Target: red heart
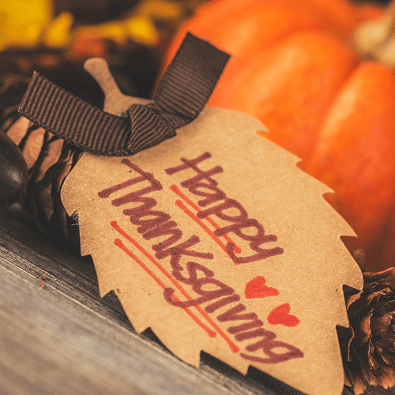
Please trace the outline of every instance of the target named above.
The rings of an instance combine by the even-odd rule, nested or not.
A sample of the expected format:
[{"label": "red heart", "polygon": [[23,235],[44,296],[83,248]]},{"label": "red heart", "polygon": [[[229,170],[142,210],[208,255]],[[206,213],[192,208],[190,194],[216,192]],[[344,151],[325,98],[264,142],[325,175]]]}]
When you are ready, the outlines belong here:
[{"label": "red heart", "polygon": [[294,327],[298,325],[301,321],[294,315],[289,314],[290,310],[290,305],[288,302],[277,307],[271,311],[267,319],[270,324],[277,325],[279,324],[290,327]]},{"label": "red heart", "polygon": [[262,298],[270,296],[275,296],[279,295],[279,291],[276,289],[265,285],[266,281],[264,277],[260,276],[257,276],[247,283],[245,289],[245,295],[247,299],[260,298]]}]

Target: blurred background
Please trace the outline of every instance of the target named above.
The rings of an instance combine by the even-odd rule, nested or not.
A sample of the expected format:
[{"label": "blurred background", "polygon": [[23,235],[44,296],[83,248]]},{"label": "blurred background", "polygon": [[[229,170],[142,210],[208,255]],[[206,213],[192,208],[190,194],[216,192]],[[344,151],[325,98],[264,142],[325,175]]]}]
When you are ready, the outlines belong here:
[{"label": "blurred background", "polygon": [[[0,78],[8,75],[7,84],[19,82],[23,86],[24,77],[30,78],[33,70],[37,70],[48,78],[82,98],[98,106],[102,105],[102,92],[82,68],[83,63],[87,58],[97,56],[105,58],[109,63],[111,70],[124,93],[144,97],[150,97],[163,53],[170,39],[182,21],[191,16],[203,0],[94,0],[12,0],[0,2]],[[1,96],[1,111],[10,104],[11,97]],[[10,91],[9,95],[15,95],[15,91]],[[9,78],[12,73],[14,80]],[[3,78],[0,83],[4,84]]]},{"label": "blurred background", "polygon": [[[87,58],[95,56],[104,57],[109,63],[111,70],[124,93],[144,97],[150,97],[157,77],[162,59],[171,39],[183,21],[191,17],[197,8],[209,0],[16,0],[0,1],[0,77],[13,72],[16,78],[29,77],[35,69],[58,84],[87,101],[99,106],[102,99],[100,90],[82,69],[82,64]],[[0,96],[2,109],[7,104],[7,97]],[[386,5],[389,0],[374,0],[374,4]]]}]

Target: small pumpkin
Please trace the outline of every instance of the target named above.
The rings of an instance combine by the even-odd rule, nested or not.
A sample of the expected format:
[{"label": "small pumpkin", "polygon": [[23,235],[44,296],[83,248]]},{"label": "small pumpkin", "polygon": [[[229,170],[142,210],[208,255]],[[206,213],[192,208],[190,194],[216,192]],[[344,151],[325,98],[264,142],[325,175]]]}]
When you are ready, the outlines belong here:
[{"label": "small pumpkin", "polygon": [[[333,188],[335,195],[327,195],[327,199],[351,225],[360,237],[344,241],[350,249],[362,248],[368,251],[379,250],[378,243],[395,201],[395,74],[390,68],[374,60],[365,60],[358,55],[353,44],[354,31],[365,21],[381,17],[382,9],[372,5],[356,5],[344,0],[250,0],[214,0],[199,8],[194,16],[181,27],[168,51],[165,63],[169,61],[187,31],[204,38],[230,53],[232,57],[208,104],[247,112],[259,118],[269,129],[266,137],[291,151],[302,159],[300,167]],[[395,253],[386,253],[387,258],[373,265],[373,254],[368,255],[368,267],[377,270],[394,264]]]}]

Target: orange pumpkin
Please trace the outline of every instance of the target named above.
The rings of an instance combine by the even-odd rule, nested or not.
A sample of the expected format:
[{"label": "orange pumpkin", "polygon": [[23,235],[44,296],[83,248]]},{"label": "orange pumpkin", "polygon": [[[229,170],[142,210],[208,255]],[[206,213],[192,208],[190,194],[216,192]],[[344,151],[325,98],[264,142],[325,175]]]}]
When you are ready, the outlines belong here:
[{"label": "orange pumpkin", "polygon": [[[350,224],[359,236],[345,241],[350,250],[361,248],[370,251],[374,249],[392,208],[395,195],[395,73],[378,62],[362,60],[355,52],[352,44],[353,32],[363,21],[380,16],[382,11],[372,5],[357,6],[344,0],[241,0],[214,0],[203,5],[192,18],[181,27],[168,51],[165,64],[171,59],[187,31],[206,39],[233,55],[208,104],[250,113],[260,119],[270,130],[266,137],[293,152],[303,160],[299,166],[334,189],[335,194],[326,197]],[[387,252],[387,261],[367,264],[373,271],[393,264],[393,254]]]}]

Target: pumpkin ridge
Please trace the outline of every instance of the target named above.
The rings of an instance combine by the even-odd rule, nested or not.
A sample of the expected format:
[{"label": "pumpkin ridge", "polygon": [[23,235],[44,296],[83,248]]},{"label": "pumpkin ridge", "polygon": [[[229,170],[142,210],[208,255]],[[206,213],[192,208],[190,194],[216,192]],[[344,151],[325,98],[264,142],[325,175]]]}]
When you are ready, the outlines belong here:
[{"label": "pumpkin ridge", "polygon": [[[346,90],[341,91],[331,110],[332,118],[327,118],[320,133],[322,137],[304,170],[322,181],[335,190],[336,194],[328,200],[352,226],[359,235],[358,240],[346,243],[350,250],[364,246],[370,248],[377,234],[384,225],[393,204],[395,193],[395,184],[391,181],[395,172],[395,159],[393,155],[395,148],[395,141],[393,137],[393,126],[395,122],[395,78],[393,72],[377,63],[364,61],[360,63],[348,80]],[[373,263],[368,255],[368,265]]]},{"label": "pumpkin ridge", "polygon": [[304,167],[308,167],[309,160],[314,154],[316,150],[319,139],[321,135],[321,131],[325,123],[327,122],[330,112],[338,98],[343,91],[347,84],[350,79],[360,65],[362,63],[357,61],[347,73],[344,77],[342,81],[339,85],[338,88],[328,104],[320,121],[320,123],[317,128],[317,138],[315,143],[312,147],[309,156],[303,159],[304,166],[300,166],[300,168],[306,171]]}]

